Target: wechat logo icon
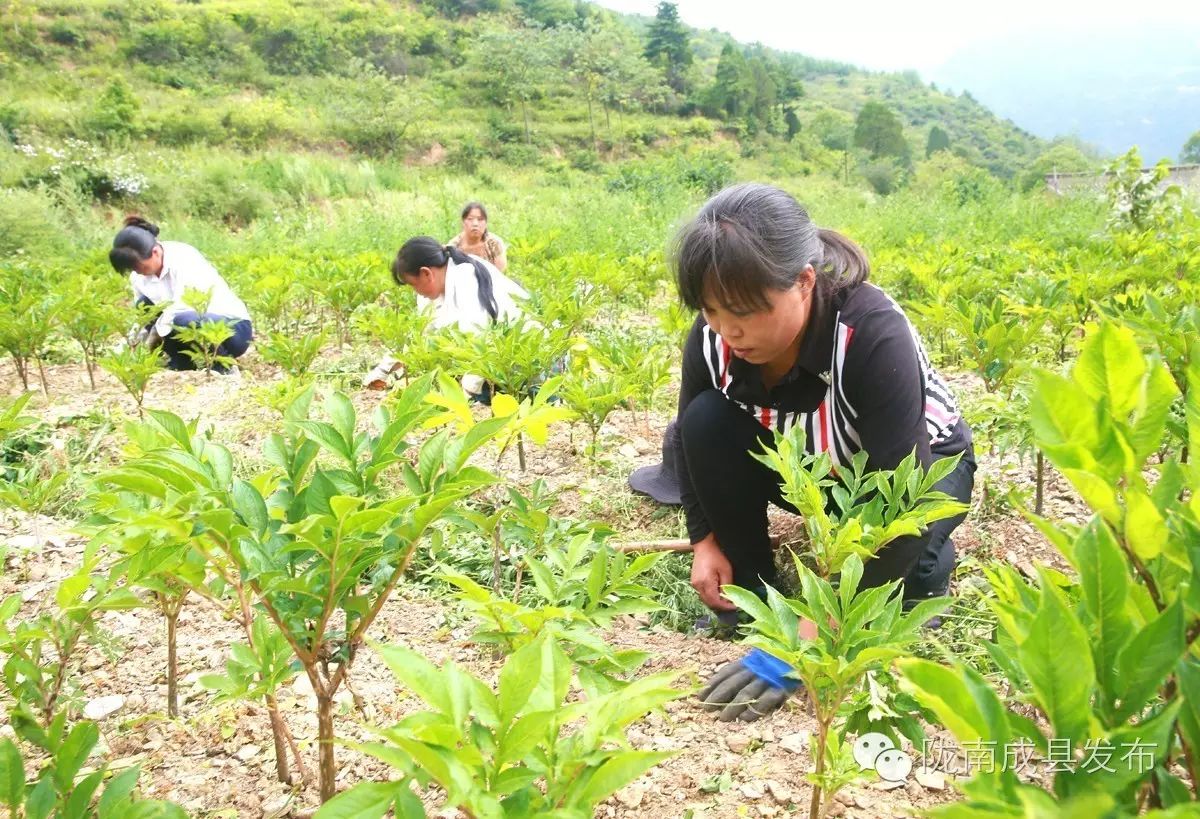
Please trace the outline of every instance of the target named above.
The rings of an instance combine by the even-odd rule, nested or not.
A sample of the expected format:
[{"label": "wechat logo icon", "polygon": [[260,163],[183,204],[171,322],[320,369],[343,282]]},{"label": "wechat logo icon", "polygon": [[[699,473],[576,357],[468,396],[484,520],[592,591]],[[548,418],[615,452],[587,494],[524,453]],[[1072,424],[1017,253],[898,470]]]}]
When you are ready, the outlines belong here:
[{"label": "wechat logo icon", "polygon": [[875,770],[882,780],[890,782],[904,782],[912,772],[913,762],[907,755],[896,748],[894,742],[884,734],[874,732],[860,735],[853,745],[853,757],[862,770]]}]

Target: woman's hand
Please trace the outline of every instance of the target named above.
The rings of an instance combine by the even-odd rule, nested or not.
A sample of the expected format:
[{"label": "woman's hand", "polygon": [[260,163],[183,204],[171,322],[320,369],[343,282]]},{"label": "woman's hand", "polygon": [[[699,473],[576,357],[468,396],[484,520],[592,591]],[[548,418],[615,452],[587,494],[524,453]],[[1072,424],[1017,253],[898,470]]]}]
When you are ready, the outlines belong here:
[{"label": "woman's hand", "polygon": [[714,535],[710,534],[694,545],[691,578],[691,584],[707,607],[717,611],[728,611],[737,607],[720,593],[721,586],[731,584],[733,579],[732,565],[718,545]]}]

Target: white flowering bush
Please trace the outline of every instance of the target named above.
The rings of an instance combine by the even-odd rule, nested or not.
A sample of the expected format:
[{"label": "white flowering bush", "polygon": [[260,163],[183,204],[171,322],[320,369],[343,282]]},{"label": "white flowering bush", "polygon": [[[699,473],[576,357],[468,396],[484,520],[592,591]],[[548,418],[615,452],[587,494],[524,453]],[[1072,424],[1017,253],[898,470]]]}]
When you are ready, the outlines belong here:
[{"label": "white flowering bush", "polygon": [[14,151],[31,159],[40,160],[40,171],[33,177],[33,181],[52,183],[70,182],[76,185],[85,193],[101,201],[136,199],[150,186],[147,176],[139,170],[136,162],[130,155],[110,153],[103,147],[82,139],[69,138],[59,145],[37,144],[31,141],[15,144]]}]

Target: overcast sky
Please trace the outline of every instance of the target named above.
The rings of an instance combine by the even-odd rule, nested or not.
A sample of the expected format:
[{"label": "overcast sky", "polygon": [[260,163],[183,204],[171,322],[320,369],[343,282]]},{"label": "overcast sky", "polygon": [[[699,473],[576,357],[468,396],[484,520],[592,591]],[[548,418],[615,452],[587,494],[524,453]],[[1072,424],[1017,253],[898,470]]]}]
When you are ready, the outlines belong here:
[{"label": "overcast sky", "polygon": [[[702,29],[717,28],[746,43],[757,41],[771,47],[881,70],[916,69],[926,79],[936,78],[936,69],[958,51],[978,42],[1024,30],[1092,27],[1117,30],[1134,22],[1160,21],[1177,32],[1181,25],[1193,26],[1200,43],[1200,0],[1137,0],[1131,3],[1106,0],[1005,0],[996,3],[967,0],[918,0],[874,2],[843,0],[677,0],[680,16],[685,24]],[[596,0],[599,5],[624,12],[653,16],[658,0]],[[1097,60],[1119,61],[1121,55],[1097,54]]]}]

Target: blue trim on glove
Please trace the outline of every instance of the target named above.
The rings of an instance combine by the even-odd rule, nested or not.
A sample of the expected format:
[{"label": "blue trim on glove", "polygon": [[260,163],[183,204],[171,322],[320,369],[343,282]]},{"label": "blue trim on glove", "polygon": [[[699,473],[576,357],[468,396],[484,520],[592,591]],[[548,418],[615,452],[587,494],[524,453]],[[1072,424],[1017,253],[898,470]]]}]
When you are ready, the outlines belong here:
[{"label": "blue trim on glove", "polygon": [[800,680],[787,676],[795,670],[790,665],[760,649],[754,649],[740,661],[743,666],[761,679],[767,682],[773,687],[792,692],[800,686]]}]

